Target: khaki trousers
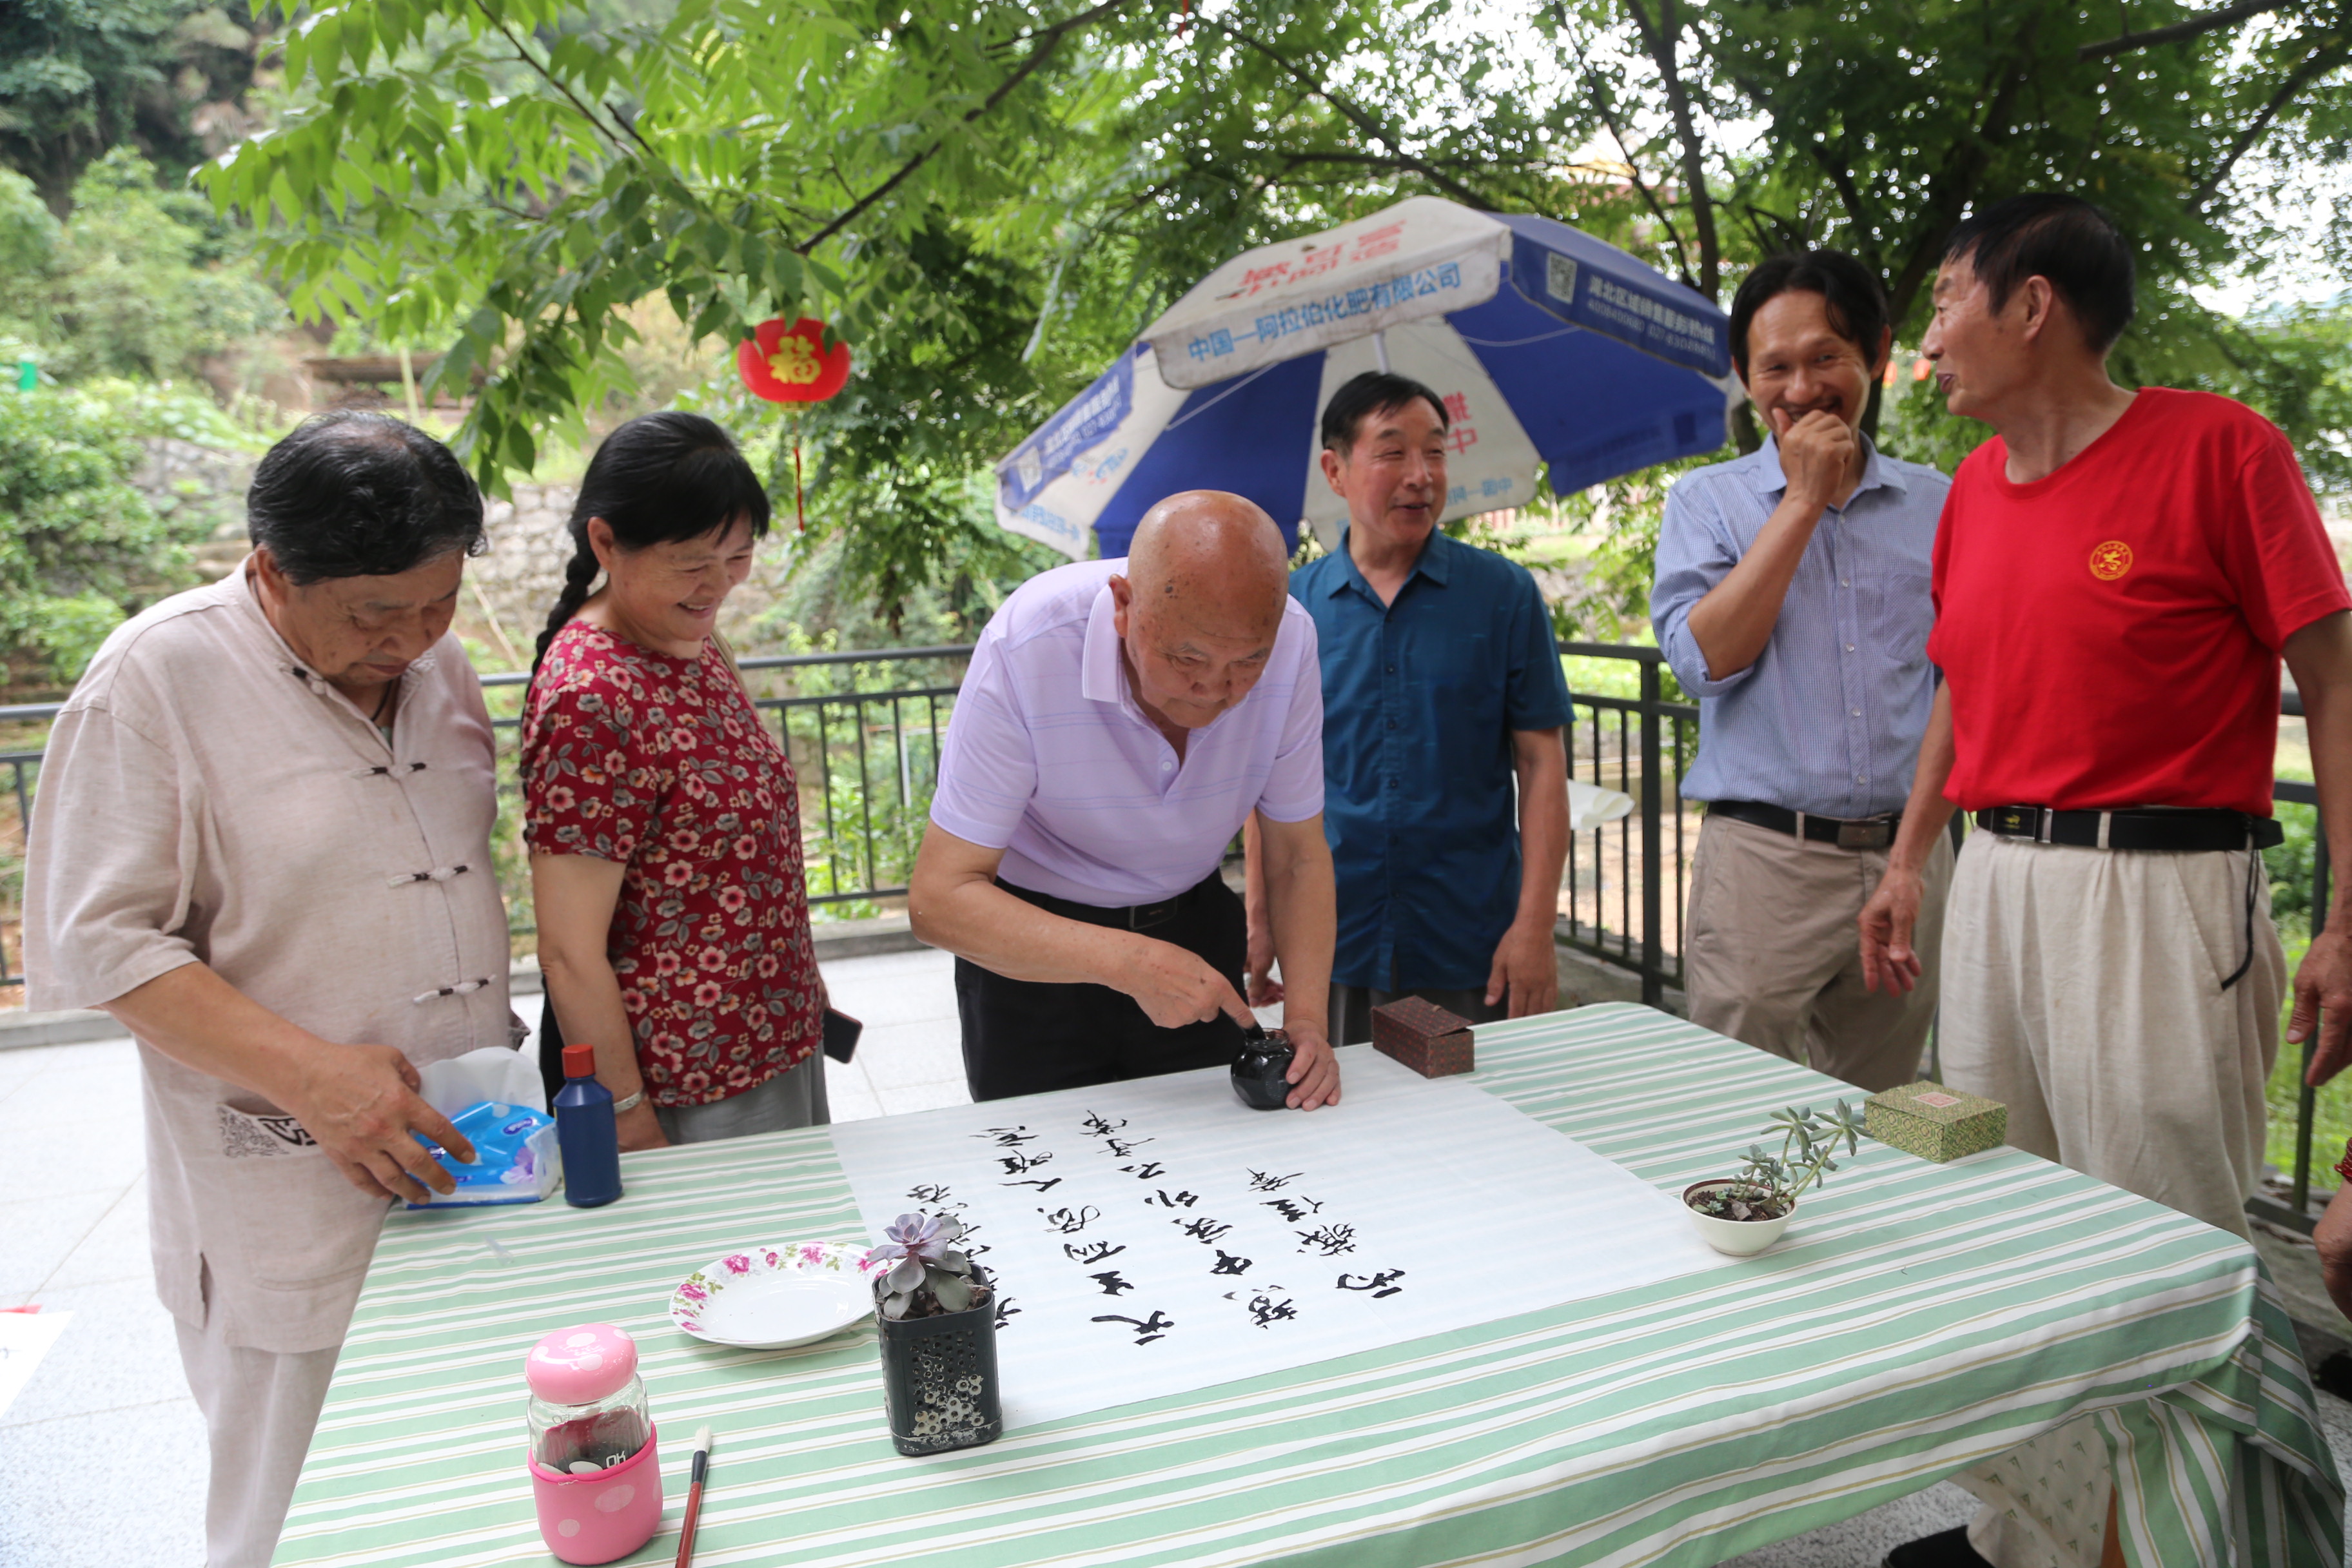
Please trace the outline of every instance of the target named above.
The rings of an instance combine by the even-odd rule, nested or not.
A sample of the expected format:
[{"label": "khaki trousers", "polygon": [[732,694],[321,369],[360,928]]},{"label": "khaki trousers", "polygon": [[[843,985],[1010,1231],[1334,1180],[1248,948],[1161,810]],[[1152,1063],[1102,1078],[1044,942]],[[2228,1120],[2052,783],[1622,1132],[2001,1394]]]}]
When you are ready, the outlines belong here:
[{"label": "khaki trousers", "polygon": [[[1945,983],[1940,1046],[1945,1083],[2005,1104],[2010,1143],[2245,1237],[2244,1200],[2260,1179],[2265,1124],[2265,1085],[2275,1057],[2286,964],[2253,852],[2122,851],[2040,844],[1981,832],[1971,835],[1958,863],[1943,941]],[[2252,963],[2226,992],[2221,983],[2247,956],[2249,875],[2254,879]]]},{"label": "khaki trousers", "polygon": [[217,1327],[224,1314],[213,1312],[213,1328],[201,1331],[175,1319],[184,1371],[208,1430],[210,1466],[206,1514],[206,1568],[268,1568],[295,1486],[340,1352],[334,1349],[299,1352],[276,1352],[228,1345]]},{"label": "khaki trousers", "polygon": [[1924,964],[1920,983],[1907,994],[1869,991],[1863,983],[1857,919],[1886,868],[1885,850],[1848,849],[1710,814],[1704,822],[1693,868],[1685,935],[1685,989],[1692,1022],[1874,1092],[1912,1080],[1937,1009],[1939,938],[1953,860],[1948,840],[1939,838],[1925,871],[1923,899],[1914,942]]}]

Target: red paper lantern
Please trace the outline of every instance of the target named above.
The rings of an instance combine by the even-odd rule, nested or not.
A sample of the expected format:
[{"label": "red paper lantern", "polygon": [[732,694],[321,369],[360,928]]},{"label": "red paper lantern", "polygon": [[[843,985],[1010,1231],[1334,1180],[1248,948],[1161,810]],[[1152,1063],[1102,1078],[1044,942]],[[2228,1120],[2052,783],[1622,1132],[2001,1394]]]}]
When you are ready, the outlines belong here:
[{"label": "red paper lantern", "polygon": [[845,386],[852,363],[848,344],[837,341],[828,353],[823,346],[824,322],[805,316],[788,327],[780,317],[759,324],[754,337],[738,344],[739,372],[747,389],[764,400],[782,403],[813,403],[830,399]]}]

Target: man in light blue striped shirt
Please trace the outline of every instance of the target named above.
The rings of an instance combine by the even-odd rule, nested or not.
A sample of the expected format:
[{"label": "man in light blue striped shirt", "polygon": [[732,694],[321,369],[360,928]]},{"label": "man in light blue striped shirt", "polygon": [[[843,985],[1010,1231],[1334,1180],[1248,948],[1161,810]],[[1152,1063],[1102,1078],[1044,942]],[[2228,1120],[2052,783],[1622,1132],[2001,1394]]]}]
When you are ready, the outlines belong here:
[{"label": "man in light blue striped shirt", "polygon": [[1870,391],[1892,352],[1886,302],[1877,279],[1850,256],[1819,251],[1767,260],[1741,285],[1730,315],[1732,352],[1745,387],[1773,435],[1758,452],[1683,476],[1665,501],[1650,611],[1659,645],[1682,684],[1701,701],[1701,745],[1682,793],[1710,804],[1694,866],[1682,949],[1693,1021],[1874,1091],[1911,1079],[1936,1008],[1935,950],[1951,859],[1948,842],[1929,867],[1916,942],[1927,973],[1909,994],[1873,992],[1864,984],[1855,921],[1884,869],[1930,711],[1936,678],[1924,648],[1934,617],[1928,582],[1935,530],[1949,481],[1933,468],[1885,457],[1859,429]]}]

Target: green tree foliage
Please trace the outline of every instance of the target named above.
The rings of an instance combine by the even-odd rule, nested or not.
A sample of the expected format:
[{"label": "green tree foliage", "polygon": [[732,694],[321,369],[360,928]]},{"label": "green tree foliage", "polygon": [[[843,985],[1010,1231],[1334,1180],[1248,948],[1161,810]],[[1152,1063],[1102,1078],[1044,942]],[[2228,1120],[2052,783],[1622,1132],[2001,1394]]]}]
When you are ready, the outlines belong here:
[{"label": "green tree foliage", "polygon": [[202,0],[12,0],[0,9],[0,164],[29,176],[57,216],[63,216],[84,168],[118,145],[132,145],[178,175],[245,128],[240,100],[255,81],[257,59],[269,46],[254,26],[245,0],[213,5]]},{"label": "green tree foliage", "polygon": [[[1093,374],[1179,291],[1236,249],[1331,224],[1414,192],[1563,218],[1643,254],[1717,299],[1748,261],[1790,243],[1843,244],[1885,269],[1911,327],[1945,231],[1970,206],[2024,187],[2078,189],[2109,205],[2142,241],[2151,295],[2122,367],[2151,379],[2230,372],[2263,388],[2299,363],[2249,329],[2228,343],[2183,290],[2236,258],[2262,226],[2241,208],[2240,174],[2334,148],[2343,113],[2340,23],[2329,7],[2284,5],[2218,28],[2179,4],[2133,6],[2129,38],[2109,5],[1940,0],[1743,0],[1701,8],[1641,0],[1459,11],[1443,0],[1385,5],[1250,0],[1182,9],[1145,0],[946,0],[915,8],[867,0],[685,0],[667,16],[541,0],[357,0],[312,15],[287,38],[286,66],[300,106],[205,174],[215,199],[261,226],[298,313],[367,318],[386,339],[448,346],[440,377],[490,371],[460,442],[486,482],[533,467],[541,442],[626,390],[625,309],[661,296],[695,333],[730,342],[765,315],[823,315],[857,351],[852,393],[802,417],[816,528],[850,532],[854,571],[885,598],[906,593],[990,531],[972,476]],[[1609,516],[1637,518],[1636,483]]]},{"label": "green tree foliage", "polygon": [[[2188,289],[2282,239],[2270,220],[2282,173],[2324,167],[2352,131],[2352,26],[2343,5],[2102,6],[1902,0],[1857,6],[1751,0],[1695,7],[1666,0],[1587,0],[1550,10],[1557,62],[1640,166],[1673,170],[1671,191],[1633,175],[1657,226],[1661,248],[1692,288],[1721,299],[1751,260],[1775,251],[1826,244],[1855,253],[1886,279],[1899,339],[1917,340],[1945,236],[1968,210],[2025,189],[2074,191],[2103,205],[2139,245],[2141,314],[2116,353],[2116,374],[2128,384],[2189,384],[2231,362],[2247,387],[2310,386],[2311,356],[2278,356],[2269,337],[2242,331],[2196,303]],[[2313,455],[2326,432],[2297,422],[2300,395],[2263,405]],[[1926,432],[1934,417],[1913,410],[1932,457],[1946,457],[1962,432]],[[2334,214],[2322,232],[2352,231]]]},{"label": "green tree foliage", "polygon": [[76,186],[73,216],[58,223],[25,174],[0,167],[0,363],[29,352],[52,386],[28,394],[0,390],[0,686],[23,695],[71,683],[106,634],[128,614],[190,580],[186,551],[207,531],[209,519],[165,496],[152,505],[129,482],[145,457],[139,438],[167,436],[232,448],[253,447],[254,437],[230,421],[194,376],[205,359],[283,320],[283,306],[249,264],[232,254],[235,238],[200,195],[157,189],[152,169],[130,147],[118,147],[90,165]]},{"label": "green tree foliage", "polygon": [[79,392],[42,390],[0,396],[0,657],[11,679],[68,684],[125,614],[186,583],[188,531],[159,518],[131,483],[144,454],[105,403]]},{"label": "green tree foliage", "polygon": [[2289,431],[2296,434],[2305,473],[2315,490],[2334,498],[2352,497],[2352,295],[2324,305],[2309,305],[2263,312],[2215,336],[2214,360],[2184,383],[2231,396],[2263,409]]},{"label": "green tree foliage", "polygon": [[989,0],[915,9],[838,0],[789,9],[751,0],[688,0],[667,21],[592,20],[551,0],[356,0],[289,35],[287,61],[307,104],[207,175],[215,197],[264,226],[298,313],[365,314],[387,339],[450,344],[441,378],[493,366],[459,443],[488,483],[531,467],[547,433],[574,434],[583,413],[625,391],[625,306],[661,295],[696,331],[730,341],[767,314],[822,314],[855,343],[860,368],[848,395],[803,416],[816,528],[852,531],[854,571],[887,600],[919,585],[950,557],[996,535],[973,477],[1124,347],[1138,326],[1234,249],[1334,222],[1416,188],[1573,216],[1622,203],[1553,171],[1549,134],[1499,98],[1471,115],[1423,114],[1398,58],[1416,49],[1428,82],[1464,100],[1504,49],[1479,37],[1439,48],[1445,5],[1235,5],[1190,22],[1139,0],[1053,8]]},{"label": "green tree foliage", "polygon": [[73,189],[73,215],[62,225],[50,218],[24,175],[0,169],[0,333],[36,352],[46,372],[58,381],[112,375],[166,381],[192,379],[206,359],[280,324],[284,305],[242,254],[244,243],[194,192],[159,189],[152,166],[130,147],[117,147],[89,166]]}]

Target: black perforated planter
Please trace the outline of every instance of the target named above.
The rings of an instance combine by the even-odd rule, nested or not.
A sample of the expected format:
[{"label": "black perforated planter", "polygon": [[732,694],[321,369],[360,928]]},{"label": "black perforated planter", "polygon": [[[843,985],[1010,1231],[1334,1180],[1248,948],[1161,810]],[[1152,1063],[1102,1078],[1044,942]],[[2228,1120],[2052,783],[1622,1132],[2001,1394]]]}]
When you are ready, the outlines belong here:
[{"label": "black perforated planter", "polygon": [[[903,1456],[919,1456],[990,1444],[1003,1434],[995,1343],[993,1289],[986,1300],[961,1312],[892,1321],[877,1312],[888,1422],[894,1445]],[[988,1284],[986,1275],[975,1267],[975,1282]]]}]

